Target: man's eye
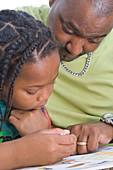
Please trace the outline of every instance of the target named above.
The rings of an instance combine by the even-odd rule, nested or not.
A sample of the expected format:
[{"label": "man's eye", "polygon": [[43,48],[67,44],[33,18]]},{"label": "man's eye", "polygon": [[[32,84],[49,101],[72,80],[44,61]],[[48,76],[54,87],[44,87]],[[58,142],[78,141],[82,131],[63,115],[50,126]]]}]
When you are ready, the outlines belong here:
[{"label": "man's eye", "polygon": [[66,27],[67,26],[63,24],[62,27],[63,31],[67,34],[73,35],[73,31],[70,29]]},{"label": "man's eye", "polygon": [[88,39],[89,44],[90,43],[99,44],[100,42],[101,41],[90,39]]}]

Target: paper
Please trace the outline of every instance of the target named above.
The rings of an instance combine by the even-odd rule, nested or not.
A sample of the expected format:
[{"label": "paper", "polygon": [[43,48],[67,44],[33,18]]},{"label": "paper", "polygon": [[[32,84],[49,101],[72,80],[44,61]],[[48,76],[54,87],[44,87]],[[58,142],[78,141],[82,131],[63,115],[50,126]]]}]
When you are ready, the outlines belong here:
[{"label": "paper", "polygon": [[25,168],[21,170],[66,170],[64,169],[71,170],[98,170],[102,169],[109,168],[113,167],[113,147],[111,146],[101,146],[98,150],[98,151],[88,154],[80,155],[71,156],[63,159],[62,161],[57,163],[49,166],[43,166],[37,167]]}]

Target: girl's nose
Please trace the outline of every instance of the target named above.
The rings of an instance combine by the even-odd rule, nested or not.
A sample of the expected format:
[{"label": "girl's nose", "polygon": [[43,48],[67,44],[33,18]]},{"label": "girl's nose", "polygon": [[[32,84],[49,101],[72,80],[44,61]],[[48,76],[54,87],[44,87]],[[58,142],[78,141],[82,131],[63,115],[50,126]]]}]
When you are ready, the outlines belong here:
[{"label": "girl's nose", "polygon": [[46,104],[46,103],[52,92],[53,88],[53,86],[49,85],[47,85],[43,87],[38,98],[36,99],[39,101]]}]

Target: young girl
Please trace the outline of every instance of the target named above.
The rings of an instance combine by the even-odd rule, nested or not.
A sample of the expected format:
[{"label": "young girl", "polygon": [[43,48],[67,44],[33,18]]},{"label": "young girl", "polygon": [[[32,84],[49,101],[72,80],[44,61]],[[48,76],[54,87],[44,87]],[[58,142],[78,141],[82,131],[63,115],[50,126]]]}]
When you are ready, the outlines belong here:
[{"label": "young girl", "polygon": [[[55,80],[58,74],[59,62],[58,46],[51,33],[49,29],[42,23],[26,13],[21,11],[8,10],[0,11],[0,138],[2,143],[0,143],[0,169],[11,169],[29,166],[35,166],[40,165],[51,164],[61,160],[64,157],[74,154],[75,148],[75,137],[72,135],[58,135],[61,133],[69,134],[69,132],[61,129],[45,130],[39,130],[42,129],[47,129],[49,125],[48,120],[48,116],[44,109],[44,106],[52,92]],[[40,110],[42,109],[44,113]]]}]

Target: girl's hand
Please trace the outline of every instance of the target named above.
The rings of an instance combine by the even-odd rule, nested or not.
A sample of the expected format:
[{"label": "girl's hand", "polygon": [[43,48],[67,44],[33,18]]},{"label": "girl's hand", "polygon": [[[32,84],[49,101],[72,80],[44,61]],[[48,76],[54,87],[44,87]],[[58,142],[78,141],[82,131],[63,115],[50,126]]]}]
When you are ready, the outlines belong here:
[{"label": "girl's hand", "polygon": [[[0,169],[13,169],[26,167],[46,165],[52,164],[62,160],[63,158],[71,155],[76,154],[76,138],[74,134],[69,135],[69,131],[65,131],[61,129],[48,129],[44,130],[38,131],[37,132],[27,135],[16,140],[5,142],[0,144],[0,149],[1,153],[0,156],[0,162],[2,162],[0,165]],[[65,133],[68,135],[60,135],[60,133]]]},{"label": "girl's hand", "polygon": [[[52,129],[50,130],[43,130],[36,132],[31,135],[28,135],[24,137],[23,138],[24,143],[26,143],[24,149],[27,151],[25,156],[23,156],[29,160],[30,161],[27,161],[23,159],[23,161],[25,161],[28,163],[27,166],[35,166],[52,164],[62,160],[65,157],[76,154],[76,139],[75,135],[68,135],[70,134],[64,135],[58,135],[61,133],[68,133],[61,129]],[[30,159],[29,157],[30,155]]]},{"label": "girl's hand", "polygon": [[11,115],[9,118],[9,122],[13,124],[16,128],[21,136],[24,136],[32,133],[42,129],[48,129],[49,125],[49,121],[48,120],[44,114],[41,110],[41,109],[39,110],[28,111],[16,110],[12,110]]}]

